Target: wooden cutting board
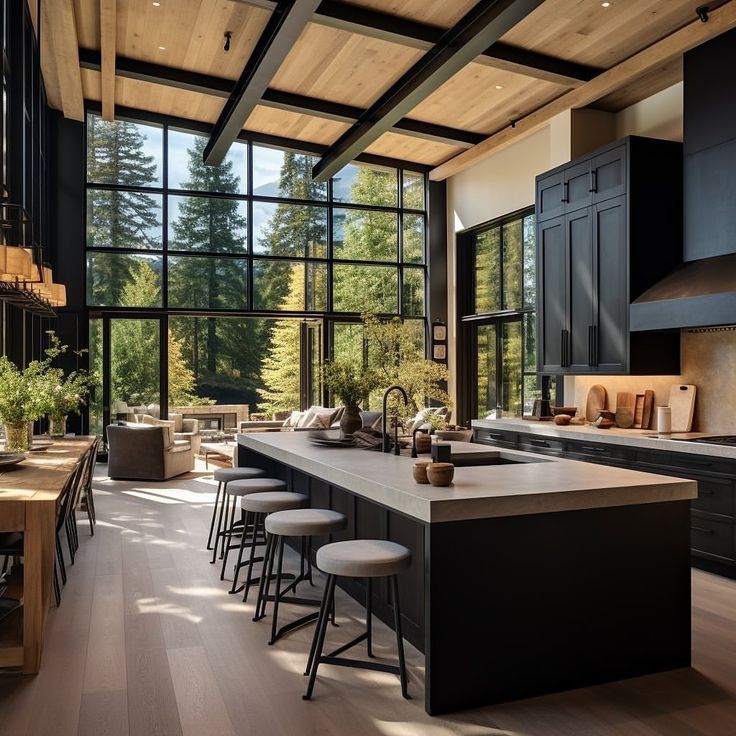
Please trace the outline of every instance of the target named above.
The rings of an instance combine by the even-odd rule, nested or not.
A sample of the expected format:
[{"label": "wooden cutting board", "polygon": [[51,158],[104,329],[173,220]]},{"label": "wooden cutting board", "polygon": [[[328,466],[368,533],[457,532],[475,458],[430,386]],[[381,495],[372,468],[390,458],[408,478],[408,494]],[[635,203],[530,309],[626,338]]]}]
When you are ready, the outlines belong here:
[{"label": "wooden cutting board", "polygon": [[646,390],[644,396],[644,400],[642,420],[641,429],[650,429],[654,406],[655,395],[653,390]]},{"label": "wooden cutting board", "polygon": [[615,415],[616,421],[616,425],[621,428],[630,428],[634,423],[634,419],[636,400],[636,394],[629,392],[618,392],[616,400],[616,410]]},{"label": "wooden cutting board", "polygon": [[671,432],[687,432],[691,431],[694,412],[694,408],[696,392],[696,386],[685,384],[675,384],[670,387],[669,404],[672,416],[671,425]]},{"label": "wooden cutting board", "polygon": [[598,418],[600,411],[606,409],[607,403],[607,393],[605,387],[598,384],[596,384],[590,387],[587,397],[585,417],[589,422],[593,422]]}]

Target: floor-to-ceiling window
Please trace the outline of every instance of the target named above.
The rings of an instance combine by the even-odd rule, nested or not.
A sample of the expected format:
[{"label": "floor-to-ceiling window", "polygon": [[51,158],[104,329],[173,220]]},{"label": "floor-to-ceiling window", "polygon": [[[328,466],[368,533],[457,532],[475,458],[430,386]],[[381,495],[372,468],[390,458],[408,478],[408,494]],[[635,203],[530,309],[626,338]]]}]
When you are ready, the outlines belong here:
[{"label": "floor-to-ceiling window", "polygon": [[517,416],[531,413],[534,400],[555,391],[555,378],[536,374],[536,274],[535,221],[533,209],[528,209],[460,234],[458,241],[458,257],[459,277],[458,302],[462,348],[459,360],[463,386],[464,413],[470,418]]},{"label": "floor-to-ceiling window", "polygon": [[[357,325],[362,313],[400,315],[415,324],[423,339],[425,328],[426,181],[423,172],[351,163],[326,184],[311,180],[314,156],[243,140],[235,141],[221,166],[205,166],[201,160],[207,137],[169,125],[123,119],[110,124],[91,112],[87,119],[87,302],[91,318],[91,348],[106,379],[105,398],[98,409],[149,406],[154,410],[167,397],[169,407],[198,404],[245,404],[270,412],[296,408],[320,399],[319,364],[325,356],[342,354],[339,325]],[[147,333],[160,330],[156,351],[166,368],[133,389],[116,371],[124,364],[114,329],[130,332],[127,351],[142,355],[151,350]]]}]

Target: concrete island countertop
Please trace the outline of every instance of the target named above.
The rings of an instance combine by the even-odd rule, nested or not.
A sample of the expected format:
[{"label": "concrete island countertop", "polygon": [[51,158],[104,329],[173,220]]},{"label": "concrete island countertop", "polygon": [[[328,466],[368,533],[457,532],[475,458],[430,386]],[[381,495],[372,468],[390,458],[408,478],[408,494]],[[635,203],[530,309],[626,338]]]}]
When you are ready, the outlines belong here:
[{"label": "concrete island countertop", "polygon": [[445,488],[416,484],[412,476],[412,464],[417,461],[406,455],[399,456],[361,449],[320,447],[311,443],[306,432],[263,433],[238,434],[237,441],[244,447],[423,522],[437,522],[522,515],[692,499],[697,497],[697,484],[693,481],[510,450],[469,443],[451,442],[453,457],[465,461],[473,459],[516,461],[516,464],[486,465],[456,467],[453,485]]},{"label": "concrete island countertop", "polygon": [[596,442],[669,452],[686,453],[703,456],[736,459],[736,447],[732,446],[689,442],[685,440],[709,436],[706,432],[674,433],[665,438],[658,437],[656,430],[626,429],[614,428],[600,429],[592,425],[573,425],[563,426],[555,425],[553,421],[539,421],[527,420],[515,417],[496,419],[481,419],[472,421],[472,427],[502,431],[512,431],[549,437]]}]

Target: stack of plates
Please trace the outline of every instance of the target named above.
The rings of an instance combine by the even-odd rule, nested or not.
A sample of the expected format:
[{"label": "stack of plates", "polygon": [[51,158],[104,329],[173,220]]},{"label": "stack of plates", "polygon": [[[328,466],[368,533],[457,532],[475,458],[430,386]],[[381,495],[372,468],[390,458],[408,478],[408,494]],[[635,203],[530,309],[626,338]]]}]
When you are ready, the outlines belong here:
[{"label": "stack of plates", "polygon": [[34,438],[29,448],[31,452],[41,452],[46,450],[54,444],[54,442],[49,440],[42,439],[38,439]]},{"label": "stack of plates", "polygon": [[341,437],[339,431],[329,430],[316,430],[308,432],[309,440],[314,444],[327,447],[354,447],[354,442],[352,437]]}]

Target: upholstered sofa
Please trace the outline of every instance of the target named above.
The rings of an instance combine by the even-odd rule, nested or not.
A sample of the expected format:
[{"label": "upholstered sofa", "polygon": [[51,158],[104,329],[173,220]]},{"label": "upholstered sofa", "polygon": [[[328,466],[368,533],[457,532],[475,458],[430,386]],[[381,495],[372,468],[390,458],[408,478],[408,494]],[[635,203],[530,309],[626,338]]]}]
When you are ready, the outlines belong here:
[{"label": "upholstered sofa", "polygon": [[184,440],[174,440],[170,426],[156,426],[139,423],[127,423],[120,425],[108,425],[107,430],[108,460],[108,473],[111,478],[162,481],[193,470],[194,461],[191,442]]},{"label": "upholstered sofa", "polygon": [[174,433],[173,440],[185,440],[191,443],[192,450],[195,455],[199,453],[201,442],[201,437],[199,429],[199,423],[197,419],[184,418],[181,414],[174,413],[170,413],[168,420],[162,420],[149,414],[135,414],[133,421],[136,423],[145,424],[153,426],[168,426],[172,428]]}]

